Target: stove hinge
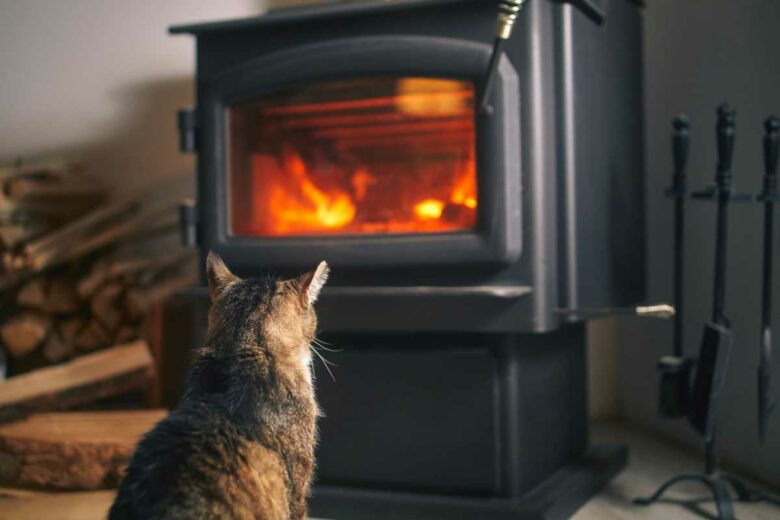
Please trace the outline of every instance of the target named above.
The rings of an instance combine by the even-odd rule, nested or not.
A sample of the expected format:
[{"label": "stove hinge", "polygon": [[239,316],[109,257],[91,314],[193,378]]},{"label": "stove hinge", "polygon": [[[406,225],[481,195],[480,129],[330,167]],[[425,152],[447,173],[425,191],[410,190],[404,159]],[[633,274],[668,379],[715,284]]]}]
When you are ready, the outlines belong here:
[{"label": "stove hinge", "polygon": [[196,152],[198,143],[197,136],[197,113],[195,109],[191,108],[179,109],[177,113],[177,118],[179,133],[179,148],[181,152]]},{"label": "stove hinge", "polygon": [[196,203],[192,200],[184,200],[179,208],[181,240],[183,246],[188,247],[197,247],[199,243],[199,227],[198,208]]}]

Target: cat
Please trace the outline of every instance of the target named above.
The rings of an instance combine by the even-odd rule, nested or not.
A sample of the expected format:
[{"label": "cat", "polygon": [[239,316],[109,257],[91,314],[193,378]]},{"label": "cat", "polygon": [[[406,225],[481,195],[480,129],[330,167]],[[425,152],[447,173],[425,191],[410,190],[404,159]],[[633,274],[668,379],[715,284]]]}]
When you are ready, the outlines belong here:
[{"label": "cat", "polygon": [[205,346],[195,352],[180,406],[158,424],[141,440],[130,462],[109,515],[109,520],[140,519],[181,519],[218,518],[276,520],[303,520],[308,512],[306,503],[313,471],[318,408],[314,398],[311,351],[318,320],[312,307],[328,277],[329,268],[324,261],[314,270],[292,280],[269,278],[244,280],[234,275],[213,251],[207,258],[207,276],[211,302]]}]

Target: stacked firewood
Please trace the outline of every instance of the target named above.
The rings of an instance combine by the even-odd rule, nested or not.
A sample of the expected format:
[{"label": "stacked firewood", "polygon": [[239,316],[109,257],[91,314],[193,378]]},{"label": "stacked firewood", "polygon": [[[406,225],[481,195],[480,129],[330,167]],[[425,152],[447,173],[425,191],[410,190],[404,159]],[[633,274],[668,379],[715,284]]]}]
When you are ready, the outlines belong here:
[{"label": "stacked firewood", "polygon": [[60,160],[50,160],[0,167],[0,250],[5,264],[25,244],[89,211],[106,200],[106,188],[87,172],[83,164]]},{"label": "stacked firewood", "polygon": [[194,272],[180,269],[191,258],[187,252],[179,252],[161,258],[149,259],[139,258],[117,259],[103,254],[91,261],[81,262],[35,275],[21,285],[9,305],[8,317],[0,326],[0,339],[10,358],[19,359],[39,350],[46,362],[55,363],[69,359],[76,355],[137,339],[141,336],[145,317],[151,304],[172,291],[195,283]]},{"label": "stacked firewood", "polygon": [[[176,246],[176,202],[168,197],[169,190],[161,189],[109,198],[105,187],[81,165],[63,160],[0,167],[0,485],[44,489],[94,489],[116,485],[139,436],[167,413],[161,409],[139,410],[143,406],[159,407],[154,390],[160,386],[155,376],[161,350],[160,311],[162,302],[174,292],[198,283],[193,254]],[[115,410],[118,403],[127,410]]]},{"label": "stacked firewood", "polygon": [[109,201],[105,187],[80,164],[64,161],[45,161],[0,168],[0,347],[10,360],[11,373],[18,373],[50,364],[63,362],[79,355],[141,338],[149,306],[172,292],[197,283],[193,255],[181,249],[162,255],[143,246],[151,240],[171,235],[176,231],[176,201],[164,200],[150,192],[122,196]]}]

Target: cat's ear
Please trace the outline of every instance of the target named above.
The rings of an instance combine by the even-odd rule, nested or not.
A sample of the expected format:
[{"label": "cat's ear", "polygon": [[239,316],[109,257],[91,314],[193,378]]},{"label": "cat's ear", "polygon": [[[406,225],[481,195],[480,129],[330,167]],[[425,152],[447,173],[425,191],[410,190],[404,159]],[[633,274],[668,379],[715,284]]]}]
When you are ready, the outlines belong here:
[{"label": "cat's ear", "polygon": [[304,309],[308,309],[317,299],[322,288],[326,282],[329,274],[329,268],[326,262],[322,261],[315,270],[308,272],[297,279],[298,287],[298,295],[300,304]]},{"label": "cat's ear", "polygon": [[210,295],[212,302],[215,302],[220,294],[231,284],[241,280],[231,272],[218,254],[210,251],[207,258],[206,265],[206,270]]}]

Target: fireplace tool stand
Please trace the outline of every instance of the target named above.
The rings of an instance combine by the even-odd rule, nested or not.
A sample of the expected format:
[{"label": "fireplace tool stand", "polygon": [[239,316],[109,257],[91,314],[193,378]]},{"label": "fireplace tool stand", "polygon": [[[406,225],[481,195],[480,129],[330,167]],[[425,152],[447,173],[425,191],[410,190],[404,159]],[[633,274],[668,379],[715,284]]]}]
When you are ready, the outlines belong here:
[{"label": "fireplace tool stand", "polygon": [[[659,361],[661,376],[661,394],[660,412],[666,416],[685,416],[705,441],[705,468],[703,473],[689,473],[679,475],[664,483],[652,496],[634,499],[637,505],[649,505],[661,499],[667,490],[681,482],[700,482],[708,488],[714,499],[719,520],[734,520],[733,500],[746,502],[767,501],[780,505],[780,496],[753,489],[735,476],[717,472],[716,443],[717,408],[731,351],[732,335],[729,321],[724,313],[727,240],[727,219],[729,202],[745,202],[753,200],[752,196],[732,193],[731,164],[735,130],[733,109],[725,104],[719,107],[716,129],[718,158],[715,186],[693,194],[696,199],[717,201],[714,295],[711,321],[705,324],[693,387],[689,391],[688,380],[693,361],[682,357],[682,323],[675,323],[674,356],[666,356]],[[688,123],[683,117],[674,119],[673,152],[675,171],[673,188],[668,192],[677,199],[675,221],[675,304],[678,305],[676,319],[681,319],[683,253],[682,248],[683,199],[685,190],[683,173],[688,144]],[[766,176],[773,176],[777,161],[777,125],[766,124],[765,151]],[[759,368],[759,386],[764,372]],[[730,489],[734,491],[735,498],[730,494]]]}]

